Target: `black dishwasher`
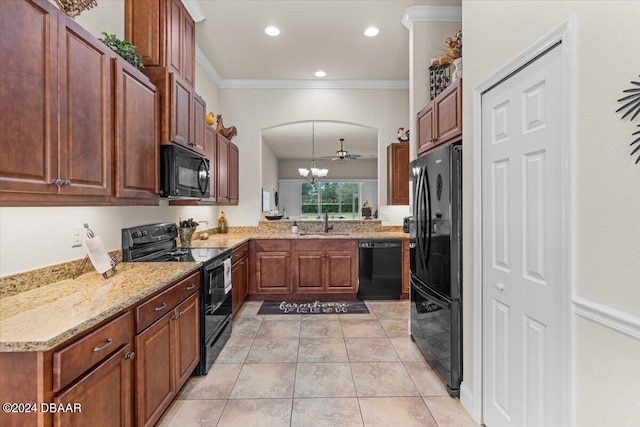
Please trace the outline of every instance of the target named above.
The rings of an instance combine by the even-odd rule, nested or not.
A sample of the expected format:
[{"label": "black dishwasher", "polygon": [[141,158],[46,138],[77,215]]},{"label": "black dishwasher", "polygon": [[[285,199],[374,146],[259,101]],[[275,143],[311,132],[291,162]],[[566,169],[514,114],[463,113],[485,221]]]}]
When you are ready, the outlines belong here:
[{"label": "black dishwasher", "polygon": [[358,299],[363,300],[385,300],[400,299],[402,290],[402,253],[401,240],[379,239],[363,239],[359,241],[359,280]]}]

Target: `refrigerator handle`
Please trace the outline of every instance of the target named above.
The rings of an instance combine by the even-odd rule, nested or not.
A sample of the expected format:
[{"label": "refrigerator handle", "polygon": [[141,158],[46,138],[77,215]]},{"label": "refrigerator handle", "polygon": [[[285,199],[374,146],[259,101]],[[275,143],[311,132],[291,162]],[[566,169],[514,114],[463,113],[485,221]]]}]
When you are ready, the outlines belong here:
[{"label": "refrigerator handle", "polygon": [[428,225],[425,231],[425,238],[427,242],[426,256],[425,263],[425,270],[428,270],[428,263],[430,255],[431,237],[432,224],[431,205],[431,201],[430,184],[428,174],[425,166],[424,178],[426,182],[426,194],[427,220]]},{"label": "refrigerator handle", "polygon": [[426,166],[421,168],[419,178],[420,197],[419,200],[421,211],[423,215],[419,216],[420,220],[419,226],[416,233],[418,246],[420,251],[420,255],[419,259],[424,271],[426,271],[427,267],[428,252],[425,249],[425,235],[426,227],[425,223],[427,219],[425,217],[427,214],[427,202],[425,189],[426,179]]}]

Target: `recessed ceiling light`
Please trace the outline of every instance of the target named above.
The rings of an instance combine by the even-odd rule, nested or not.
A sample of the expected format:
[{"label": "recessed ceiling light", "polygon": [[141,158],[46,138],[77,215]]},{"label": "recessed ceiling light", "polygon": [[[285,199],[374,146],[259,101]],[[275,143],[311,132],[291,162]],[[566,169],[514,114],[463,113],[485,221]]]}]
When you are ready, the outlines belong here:
[{"label": "recessed ceiling light", "polygon": [[274,37],[279,35],[280,34],[280,30],[276,27],[274,26],[270,26],[265,29],[265,33],[270,36]]},{"label": "recessed ceiling light", "polygon": [[316,78],[317,77],[324,77],[326,76],[326,72],[325,72],[321,70],[317,71],[315,73]]},{"label": "recessed ceiling light", "polygon": [[369,37],[373,37],[378,35],[379,33],[379,29],[375,27],[368,27],[364,32],[365,35]]}]

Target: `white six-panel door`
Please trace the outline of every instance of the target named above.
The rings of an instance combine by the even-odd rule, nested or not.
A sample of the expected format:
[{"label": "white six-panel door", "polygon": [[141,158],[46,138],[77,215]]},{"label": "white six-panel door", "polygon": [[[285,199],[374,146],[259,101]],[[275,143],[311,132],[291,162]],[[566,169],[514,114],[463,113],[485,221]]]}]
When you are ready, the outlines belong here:
[{"label": "white six-panel door", "polygon": [[482,95],[482,207],[483,411],[483,420],[487,427],[547,427],[562,426],[562,324],[563,320],[561,246],[562,227],[561,216],[561,115],[562,109],[561,48],[556,46],[510,77]]}]

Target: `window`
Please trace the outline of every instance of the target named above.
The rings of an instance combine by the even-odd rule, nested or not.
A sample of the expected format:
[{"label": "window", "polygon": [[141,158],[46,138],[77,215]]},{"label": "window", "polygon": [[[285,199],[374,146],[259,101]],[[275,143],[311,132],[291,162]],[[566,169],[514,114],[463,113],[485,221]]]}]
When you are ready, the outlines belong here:
[{"label": "window", "polygon": [[282,201],[280,208],[285,209],[290,217],[298,217],[304,219],[315,219],[327,213],[331,217],[349,219],[360,219],[360,209],[366,200],[376,211],[377,199],[377,180],[349,181],[323,181],[312,184],[306,181],[294,180],[279,180],[279,187],[280,200]]}]

